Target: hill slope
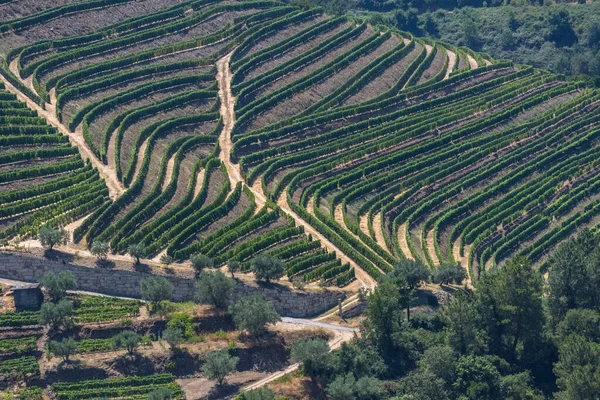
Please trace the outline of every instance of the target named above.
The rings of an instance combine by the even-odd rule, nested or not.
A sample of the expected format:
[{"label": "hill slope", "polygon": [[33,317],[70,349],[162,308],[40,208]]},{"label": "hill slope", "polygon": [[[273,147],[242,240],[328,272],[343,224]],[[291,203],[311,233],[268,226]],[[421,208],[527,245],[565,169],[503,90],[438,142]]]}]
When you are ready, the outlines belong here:
[{"label": "hill slope", "polygon": [[[115,252],[124,252],[130,244],[143,243],[152,258],[167,253],[182,261],[197,253],[208,254],[221,264],[234,259],[245,263],[257,254],[268,253],[285,261],[289,277],[302,275],[307,282],[322,278],[342,286],[355,275],[366,284],[388,270],[400,257],[419,258],[433,267],[445,262],[463,262],[475,279],[481,271],[520,253],[541,264],[547,252],[584,226],[597,224],[599,211],[598,142],[599,93],[532,68],[489,59],[464,48],[457,48],[358,20],[330,17],[318,9],[300,9],[272,1],[228,1],[194,0],[121,21],[90,32],[74,23],[78,35],[62,38],[47,32],[72,21],[88,20],[108,11],[102,4],[53,17],[46,10],[0,26],[6,42],[29,43],[8,51],[4,74],[54,114],[111,174],[107,179],[119,181],[124,191],[112,202],[98,207],[75,231],[75,240],[109,242]],[[132,12],[130,1],[108,7],[116,16]],[[143,3],[158,8],[163,3],[149,0]]]}]

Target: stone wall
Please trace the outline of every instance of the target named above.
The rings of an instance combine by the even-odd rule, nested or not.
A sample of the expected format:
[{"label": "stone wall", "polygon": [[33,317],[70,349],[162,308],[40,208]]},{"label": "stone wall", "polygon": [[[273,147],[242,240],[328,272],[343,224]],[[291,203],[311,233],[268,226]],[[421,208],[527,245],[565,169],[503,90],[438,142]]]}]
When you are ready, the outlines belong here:
[{"label": "stone wall", "polygon": [[[77,280],[77,288],[81,290],[116,296],[139,298],[140,281],[151,275],[146,273],[122,270],[94,268],[39,257],[26,253],[0,251],[0,278],[29,282],[38,282],[46,272],[58,273],[64,271],[71,271]],[[322,313],[336,306],[339,299],[344,297],[344,293],[336,290],[326,290],[315,292],[303,292],[293,291],[286,288],[272,285],[266,287],[252,283],[238,281],[235,293],[235,299],[248,295],[263,294],[266,299],[272,302],[279,313],[284,316],[297,317],[311,317]],[[174,301],[190,301],[194,299],[195,285],[194,280],[177,276],[165,275],[168,280],[172,282],[175,288]]]}]

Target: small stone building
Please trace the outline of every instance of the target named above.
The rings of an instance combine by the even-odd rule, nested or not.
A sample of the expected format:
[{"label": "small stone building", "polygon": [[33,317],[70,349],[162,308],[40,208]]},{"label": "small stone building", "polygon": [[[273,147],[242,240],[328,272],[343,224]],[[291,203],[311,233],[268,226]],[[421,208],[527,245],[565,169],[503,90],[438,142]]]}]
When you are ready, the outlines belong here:
[{"label": "small stone building", "polygon": [[40,288],[38,283],[32,283],[30,284],[21,284],[13,287],[12,290],[14,299],[15,307],[18,311],[25,310],[39,310],[43,302],[43,294]]}]

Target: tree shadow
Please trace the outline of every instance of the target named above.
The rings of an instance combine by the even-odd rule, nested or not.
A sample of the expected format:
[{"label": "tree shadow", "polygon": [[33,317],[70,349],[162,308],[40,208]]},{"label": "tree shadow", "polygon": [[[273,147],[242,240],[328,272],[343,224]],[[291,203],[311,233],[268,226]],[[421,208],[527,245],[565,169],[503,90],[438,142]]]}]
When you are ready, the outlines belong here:
[{"label": "tree shadow", "polygon": [[75,257],[73,254],[68,253],[55,249],[49,250],[51,249],[46,249],[43,254],[46,259],[58,261],[65,263],[70,263],[74,261]]},{"label": "tree shadow", "polygon": [[207,399],[212,400],[223,399],[227,397],[231,396],[238,392],[240,388],[239,385],[233,384],[229,384],[225,383],[221,385],[215,385],[208,394]]},{"label": "tree shadow", "polygon": [[169,372],[177,376],[188,376],[193,374],[199,371],[200,367],[200,361],[198,356],[190,353],[185,349],[178,349],[172,352],[171,360],[175,363],[175,368],[169,368]]},{"label": "tree shadow", "polygon": [[152,270],[150,266],[146,264],[141,263],[137,264],[134,263],[133,267],[136,272],[148,273],[152,273]]},{"label": "tree shadow", "polygon": [[142,376],[151,375],[163,370],[166,366],[168,361],[168,355],[164,354],[156,355],[152,358],[138,353],[131,355],[127,354],[114,360],[113,364],[111,366],[112,368],[126,376]]},{"label": "tree shadow", "polygon": [[61,361],[55,370],[47,370],[45,376],[46,380],[50,382],[58,381],[71,382],[82,380],[101,379],[105,379],[109,377],[107,373],[104,369],[87,366],[80,361],[82,360],[74,360],[67,362]]},{"label": "tree shadow", "polygon": [[97,259],[96,262],[96,266],[100,268],[107,269],[114,269],[116,265],[115,264],[113,261],[106,259]]}]

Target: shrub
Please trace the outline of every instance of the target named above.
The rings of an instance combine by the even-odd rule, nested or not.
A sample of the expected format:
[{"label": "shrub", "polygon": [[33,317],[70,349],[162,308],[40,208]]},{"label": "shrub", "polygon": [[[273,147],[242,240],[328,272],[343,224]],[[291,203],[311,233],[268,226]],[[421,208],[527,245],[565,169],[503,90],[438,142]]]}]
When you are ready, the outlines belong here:
[{"label": "shrub", "polygon": [[205,304],[209,304],[219,309],[225,309],[229,304],[235,288],[236,284],[234,279],[226,277],[221,271],[217,271],[211,272],[202,270],[196,283],[197,291],[197,297],[199,302]]},{"label": "shrub", "polygon": [[353,399],[355,398],[354,393],[355,378],[351,372],[345,375],[341,375],[337,377],[329,384],[327,388],[327,392],[328,398],[331,398],[333,400],[340,400]]},{"label": "shrub", "polygon": [[229,355],[226,350],[209,352],[205,357],[205,361],[202,367],[202,372],[208,379],[216,381],[218,385],[221,385],[224,381],[227,375],[235,371],[239,358]]},{"label": "shrub", "polygon": [[273,390],[267,386],[259,388],[250,390],[241,394],[239,397],[240,400],[275,400],[275,394]]},{"label": "shrub", "polygon": [[95,256],[100,260],[104,260],[107,256],[109,251],[109,245],[107,242],[99,241],[94,241],[90,249],[91,253]]},{"label": "shrub", "polygon": [[118,349],[125,348],[131,356],[135,353],[135,351],[142,339],[140,335],[132,331],[127,330],[120,333],[112,338],[112,346],[114,350]]},{"label": "shrub", "polygon": [[464,268],[459,264],[446,264],[440,266],[434,273],[433,282],[438,283],[442,286],[444,284],[448,284],[452,282],[457,284],[461,284],[464,279],[466,279],[466,272]]},{"label": "shrub", "polygon": [[179,328],[175,327],[168,327],[163,333],[163,339],[170,345],[172,349],[176,349],[178,345],[182,343],[184,339],[183,334],[183,333]]},{"label": "shrub", "polygon": [[133,244],[128,247],[128,253],[134,260],[136,265],[140,263],[140,258],[142,258],[146,256],[145,246],[143,244],[139,243],[137,244]]},{"label": "shrub", "polygon": [[40,281],[40,286],[44,288],[54,303],[66,297],[68,290],[73,290],[76,286],[76,281],[72,273],[64,270],[63,272],[56,274],[49,272],[45,274]]},{"label": "shrub", "polygon": [[291,349],[291,360],[295,363],[302,363],[302,369],[304,374],[314,379],[320,372],[324,371],[329,364],[329,353],[330,349],[327,341],[320,338],[316,338],[314,339],[303,340],[294,343]]},{"label": "shrub", "polygon": [[181,331],[184,338],[188,338],[194,336],[195,332],[194,331],[191,317],[187,314],[183,312],[178,312],[180,313],[175,313],[167,324],[167,328],[175,328]]},{"label": "shrub", "polygon": [[50,250],[52,250],[55,245],[66,245],[69,241],[69,233],[63,228],[55,229],[45,226],[39,229],[38,237],[42,245]]},{"label": "shrub", "polygon": [[235,325],[239,330],[246,330],[251,336],[258,336],[266,331],[266,325],[270,323],[273,324],[281,320],[280,315],[276,312],[272,303],[265,301],[261,295],[248,296],[241,299],[236,303],[230,307],[230,313],[232,314]]},{"label": "shrub", "polygon": [[241,265],[238,261],[234,260],[231,260],[227,262],[227,266],[228,270],[230,273],[232,278],[235,278],[234,274],[240,270],[241,266]]},{"label": "shrub", "polygon": [[395,265],[392,271],[387,276],[391,278],[404,278],[411,289],[418,287],[422,281],[428,281],[430,276],[430,270],[421,262],[417,260],[403,259]]},{"label": "shrub", "polygon": [[173,257],[167,254],[163,254],[160,258],[160,262],[166,266],[168,266],[174,262]]},{"label": "shrub", "polygon": [[171,399],[173,395],[173,393],[170,389],[166,388],[159,388],[152,391],[148,394],[147,400],[164,400]]},{"label": "shrub", "polygon": [[255,274],[257,280],[264,280],[269,283],[272,280],[279,280],[285,273],[285,269],[283,263],[277,259],[267,256],[263,255],[259,255],[253,259],[251,264],[252,270]]},{"label": "shrub", "polygon": [[56,303],[47,303],[43,304],[40,311],[39,320],[40,324],[48,326],[52,329],[56,329],[70,325],[73,311],[73,303],[66,300],[61,300]]},{"label": "shrub", "polygon": [[194,269],[195,269],[197,273],[200,273],[203,269],[208,268],[212,268],[214,265],[214,260],[211,258],[205,255],[201,254],[195,254],[191,256],[190,260]]},{"label": "shrub", "polygon": [[174,292],[174,285],[164,277],[156,276],[152,276],[142,280],[140,284],[140,291],[143,299],[152,303],[154,309],[156,309],[159,303],[166,300],[172,301]]},{"label": "shrub", "polygon": [[50,341],[48,345],[49,345],[49,352],[55,356],[63,358],[64,362],[69,362],[69,357],[77,352],[77,347],[76,343],[73,338],[63,338],[63,340],[59,342],[60,341]]}]

